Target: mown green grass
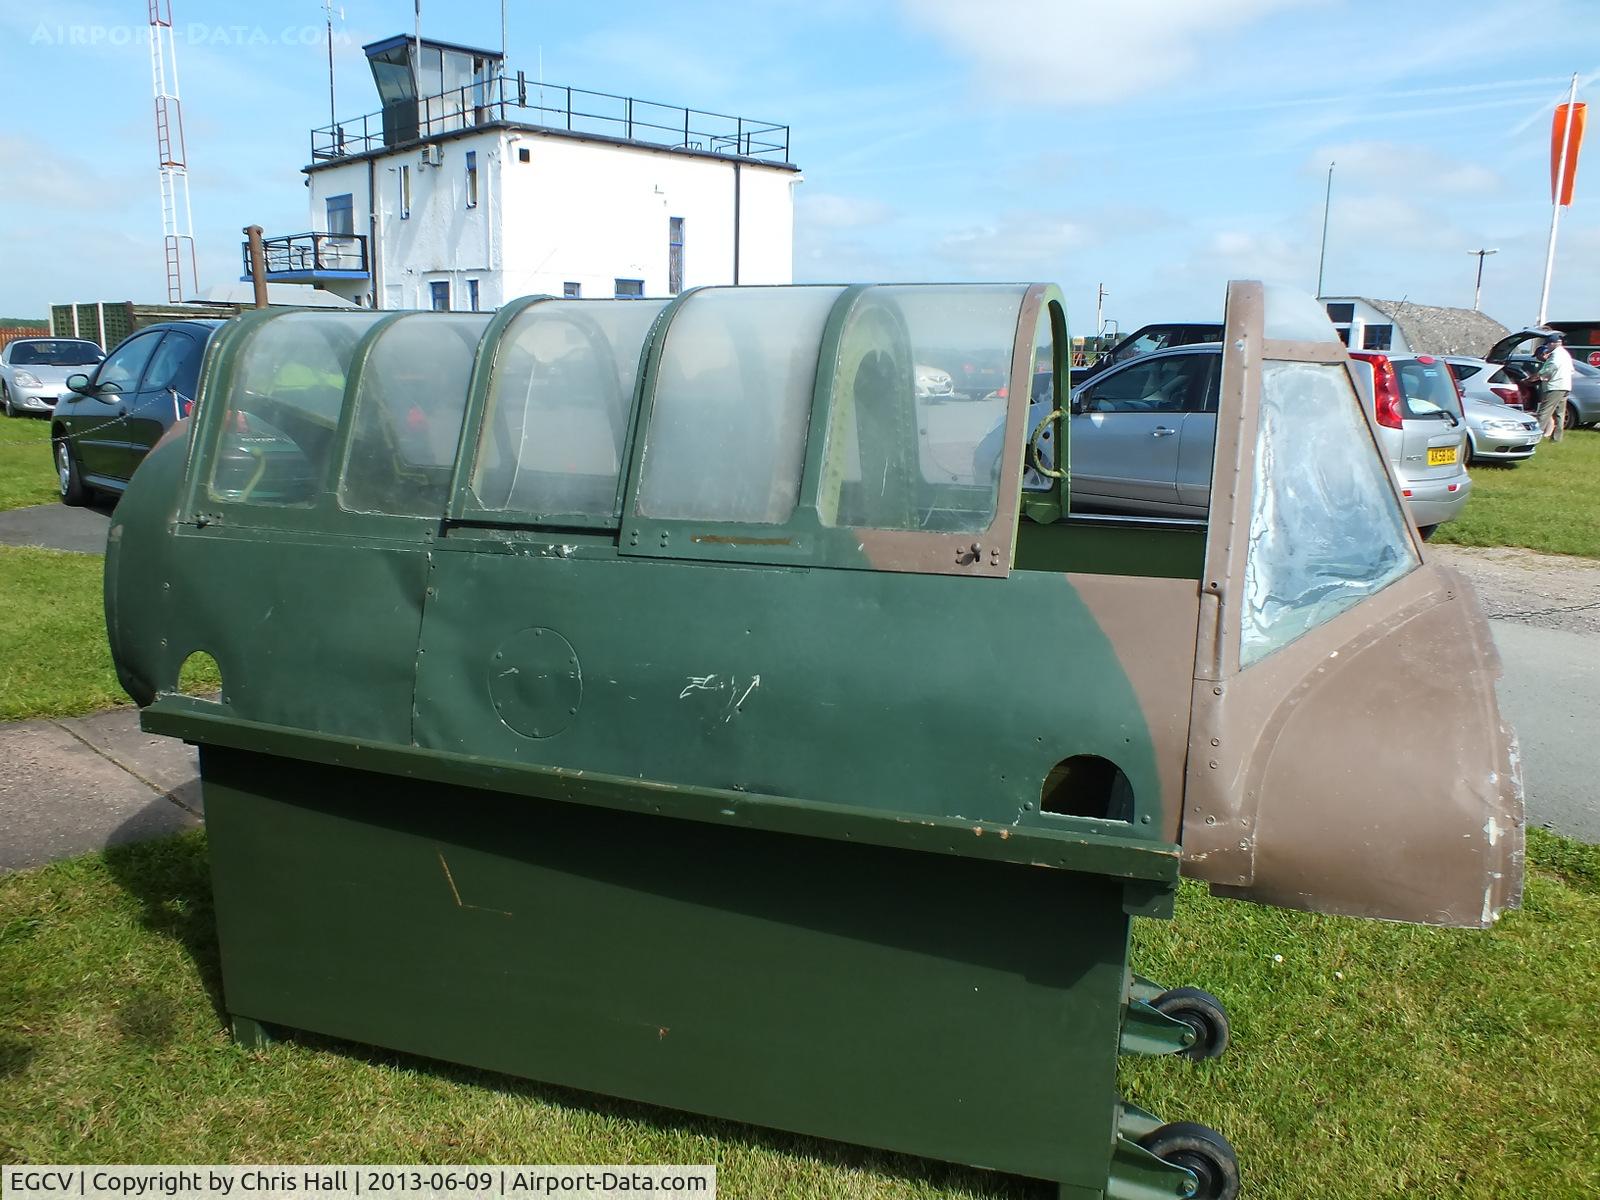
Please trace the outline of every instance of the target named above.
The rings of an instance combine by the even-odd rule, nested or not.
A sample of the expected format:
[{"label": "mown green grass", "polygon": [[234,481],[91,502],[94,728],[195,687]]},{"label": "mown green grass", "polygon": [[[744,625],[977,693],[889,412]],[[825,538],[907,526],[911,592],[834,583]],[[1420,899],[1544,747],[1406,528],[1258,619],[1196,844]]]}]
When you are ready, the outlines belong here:
[{"label": "mown green grass", "polygon": [[[204,834],[112,850],[0,880],[0,1161],[51,1162],[716,1162],[725,1197],[1044,1197],[1040,1186],[948,1166],[677,1114],[303,1035],[254,1053],[234,1047],[224,1033]],[[1168,1119],[1198,1119],[1225,1131],[1241,1153],[1249,1198],[1289,1200],[1573,1198],[1600,1195],[1600,1022],[1600,851],[1535,832],[1527,903],[1489,932],[1441,931],[1293,914],[1213,899],[1185,884],[1174,923],[1140,922],[1135,967],[1165,981],[1203,984],[1224,997],[1233,1013],[1235,1046],[1215,1064],[1139,1059],[1124,1071],[1125,1094]]]},{"label": "mown green grass", "polygon": [[1543,442],[1532,459],[1513,466],[1472,465],[1473,492],[1460,518],[1438,528],[1434,540],[1470,546],[1517,546],[1545,552],[1600,558],[1600,429],[1569,429],[1560,443]]},{"label": "mown green grass", "polygon": [[58,501],[58,491],[49,442],[49,421],[36,418],[19,418],[8,420],[0,417],[0,510]]},{"label": "mown green grass", "polygon": [[128,701],[115,676],[105,630],[101,585],[104,562],[102,557],[28,548],[0,547],[0,611],[6,614],[0,625],[0,721],[25,717],[76,715]]},{"label": "mown green grass", "polygon": [[[103,561],[102,557],[38,549],[0,546],[0,677],[0,720],[78,715],[129,701],[116,677],[106,636],[102,593]],[[179,681],[186,692],[208,692],[221,686],[215,664],[196,662]]]}]

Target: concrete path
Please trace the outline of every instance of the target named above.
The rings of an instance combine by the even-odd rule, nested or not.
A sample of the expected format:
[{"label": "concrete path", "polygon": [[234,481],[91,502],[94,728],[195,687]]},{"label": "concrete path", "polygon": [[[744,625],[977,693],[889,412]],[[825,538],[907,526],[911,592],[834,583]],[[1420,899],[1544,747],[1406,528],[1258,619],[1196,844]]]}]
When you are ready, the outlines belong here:
[{"label": "concrete path", "polygon": [[57,503],[0,511],[0,544],[16,546],[40,547],[89,554],[104,554],[112,505],[108,504],[76,508]]},{"label": "concrete path", "polygon": [[1517,732],[1521,747],[1528,822],[1590,843],[1600,843],[1600,635],[1542,628],[1506,620],[1490,620],[1504,669],[1498,690],[1503,713]]},{"label": "concrete path", "polygon": [[140,732],[137,710],[130,706],[75,719],[21,721],[0,725],[0,872],[21,869],[112,845],[167,835],[198,826],[203,814],[194,749],[180,742]]},{"label": "concrete path", "polygon": [[1430,547],[1430,554],[1461,571],[1471,580],[1489,621],[1504,669],[1498,690],[1503,713],[1516,730],[1521,744],[1529,823],[1589,842],[1600,843],[1600,561],[1543,554],[1515,548],[1469,548],[1441,545]]}]

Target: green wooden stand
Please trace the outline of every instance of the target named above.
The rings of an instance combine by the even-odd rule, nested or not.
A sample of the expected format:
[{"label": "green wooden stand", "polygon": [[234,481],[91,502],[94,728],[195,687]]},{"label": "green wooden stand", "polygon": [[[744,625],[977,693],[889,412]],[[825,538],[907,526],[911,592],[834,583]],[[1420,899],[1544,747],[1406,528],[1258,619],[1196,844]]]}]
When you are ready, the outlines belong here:
[{"label": "green wooden stand", "polygon": [[1184,1196],[1187,1174],[1139,1152],[1128,1168],[1114,1077],[1127,1002],[1128,881],[1075,872],[702,823],[496,793],[208,746],[201,755],[226,999],[242,1041],[258,1039],[262,1021],[678,1109],[1057,1181],[1066,1197],[1101,1197],[1116,1173],[1167,1181],[1166,1189],[1108,1194]]}]

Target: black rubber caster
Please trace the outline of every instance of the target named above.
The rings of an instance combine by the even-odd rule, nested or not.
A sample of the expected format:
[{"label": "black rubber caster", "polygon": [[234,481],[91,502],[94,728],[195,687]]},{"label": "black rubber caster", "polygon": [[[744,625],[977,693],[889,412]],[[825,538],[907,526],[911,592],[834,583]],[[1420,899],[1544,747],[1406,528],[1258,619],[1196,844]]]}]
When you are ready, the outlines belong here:
[{"label": "black rubber caster", "polygon": [[1240,1172],[1236,1152],[1222,1135],[1205,1125],[1187,1122],[1178,1122],[1162,1126],[1139,1141],[1142,1147],[1168,1163],[1191,1171],[1199,1182],[1192,1200],[1235,1200],[1240,1194]]},{"label": "black rubber caster", "polygon": [[1196,1061],[1211,1059],[1221,1056],[1230,1043],[1230,1022],[1225,1008],[1216,997],[1201,989],[1190,987],[1178,987],[1162,993],[1149,1003],[1165,1015],[1189,1025],[1195,1031],[1196,1039],[1192,1045],[1179,1052],[1180,1056]]}]

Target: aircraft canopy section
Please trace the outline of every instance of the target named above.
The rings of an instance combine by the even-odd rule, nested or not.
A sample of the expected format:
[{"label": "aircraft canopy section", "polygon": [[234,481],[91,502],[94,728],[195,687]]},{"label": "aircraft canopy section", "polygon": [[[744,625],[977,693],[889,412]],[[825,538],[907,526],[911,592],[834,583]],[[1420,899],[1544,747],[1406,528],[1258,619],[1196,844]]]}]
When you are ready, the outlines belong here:
[{"label": "aircraft canopy section", "polygon": [[1059,292],[1043,284],[705,287],[670,300],[582,300],[529,297],[490,313],[300,311],[252,314],[230,328],[210,367],[192,512],[235,524],[351,530],[364,517],[398,532],[423,520],[449,530],[498,527],[611,535],[624,555],[987,575],[1010,571],[1029,399],[1059,395],[1066,334]]}]

